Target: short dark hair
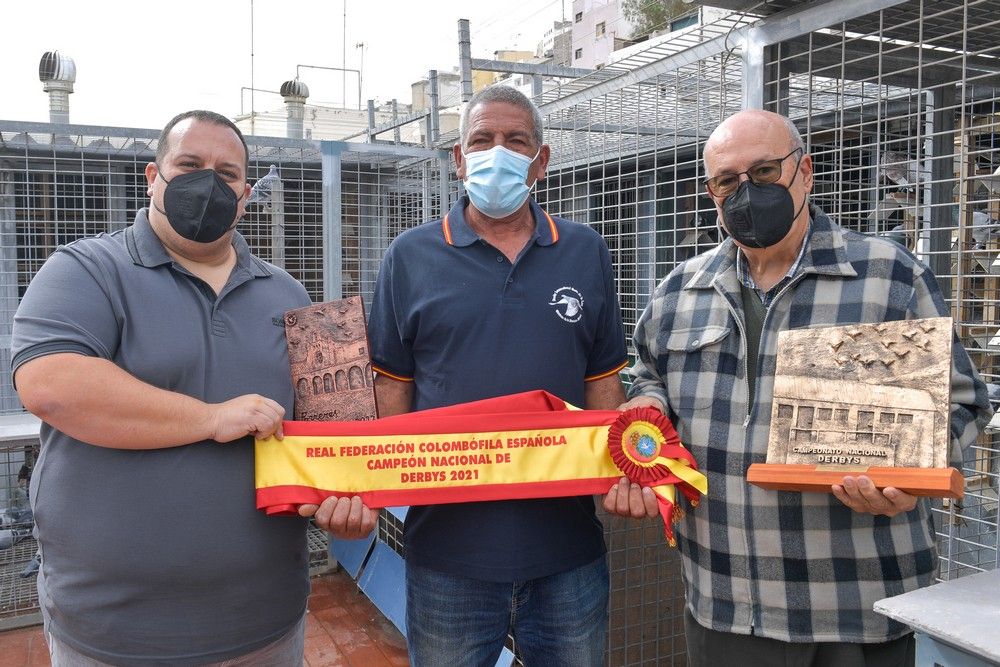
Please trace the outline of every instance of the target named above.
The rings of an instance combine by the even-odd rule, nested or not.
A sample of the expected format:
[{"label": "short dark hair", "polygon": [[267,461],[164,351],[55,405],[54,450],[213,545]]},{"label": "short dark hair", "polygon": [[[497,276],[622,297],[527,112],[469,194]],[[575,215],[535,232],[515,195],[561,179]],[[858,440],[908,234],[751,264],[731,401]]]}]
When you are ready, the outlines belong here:
[{"label": "short dark hair", "polygon": [[155,162],[159,165],[169,150],[169,135],[175,126],[180,122],[187,119],[192,119],[217,125],[227,127],[237,135],[245,151],[245,170],[249,165],[249,153],[247,143],[240,129],[228,118],[216,112],[205,110],[189,110],[181,113],[172,118],[164,127],[160,134],[155,155]]},{"label": "short dark hair", "polygon": [[468,125],[470,113],[477,106],[497,102],[508,104],[522,109],[528,112],[532,118],[533,130],[533,136],[538,146],[542,145],[544,141],[541,115],[536,105],[526,96],[515,88],[500,84],[496,84],[485,88],[473,95],[463,110],[460,119],[460,141],[463,148],[468,137]]}]

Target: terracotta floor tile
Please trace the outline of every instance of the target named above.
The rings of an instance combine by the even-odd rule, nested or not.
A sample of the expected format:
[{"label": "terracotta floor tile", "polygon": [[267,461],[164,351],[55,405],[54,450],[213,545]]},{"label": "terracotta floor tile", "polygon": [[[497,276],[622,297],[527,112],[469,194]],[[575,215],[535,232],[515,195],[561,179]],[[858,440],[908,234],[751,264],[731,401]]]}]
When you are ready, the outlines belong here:
[{"label": "terracotta floor tile", "polygon": [[309,598],[308,603],[308,607],[311,611],[315,611],[335,606],[340,603],[336,596],[330,593],[314,593]]},{"label": "terracotta floor tile", "polygon": [[30,667],[51,667],[46,640],[39,626],[36,634],[32,634],[27,665]]},{"label": "terracotta floor tile", "polygon": [[349,652],[345,652],[348,662],[351,667],[390,667],[391,664],[384,654],[375,645],[369,646],[360,646]]},{"label": "terracotta floor tile", "polygon": [[311,612],[319,623],[330,633],[333,628],[345,627],[353,629],[357,629],[364,622],[364,618],[357,618],[346,609],[342,607],[332,607]]},{"label": "terracotta floor tile", "polygon": [[349,664],[347,660],[338,648],[329,640],[323,643],[307,643],[305,651],[305,663],[310,667],[345,667]]},{"label": "terracotta floor tile", "polygon": [[4,640],[0,656],[0,667],[20,667],[27,664],[29,659],[29,653],[30,639],[26,634],[21,634],[15,638],[13,638],[8,642]]}]

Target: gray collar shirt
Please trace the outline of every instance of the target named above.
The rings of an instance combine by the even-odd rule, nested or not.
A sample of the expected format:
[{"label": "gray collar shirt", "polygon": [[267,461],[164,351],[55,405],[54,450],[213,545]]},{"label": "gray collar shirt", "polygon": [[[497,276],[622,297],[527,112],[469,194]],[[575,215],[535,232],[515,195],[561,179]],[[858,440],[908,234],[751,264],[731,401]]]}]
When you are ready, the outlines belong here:
[{"label": "gray collar shirt", "polygon": [[[249,653],[281,637],[301,620],[308,594],[306,521],[298,517],[268,517],[255,508],[253,440],[249,437],[223,444],[208,440],[155,450],[112,449],[83,442],[42,423],[40,456],[31,480],[31,499],[44,563],[39,577],[39,599],[49,632],[78,651],[106,663],[138,665],[187,665],[221,661]],[[45,354],[74,353],[107,360],[146,383],[215,404],[250,392],[273,398],[291,414],[293,398],[283,322],[284,311],[310,303],[305,289],[286,272],[253,256],[240,233],[232,238],[238,261],[219,295],[170,258],[142,210],[129,228],[58,247],[30,283],[15,316],[12,340],[13,368]]]}]

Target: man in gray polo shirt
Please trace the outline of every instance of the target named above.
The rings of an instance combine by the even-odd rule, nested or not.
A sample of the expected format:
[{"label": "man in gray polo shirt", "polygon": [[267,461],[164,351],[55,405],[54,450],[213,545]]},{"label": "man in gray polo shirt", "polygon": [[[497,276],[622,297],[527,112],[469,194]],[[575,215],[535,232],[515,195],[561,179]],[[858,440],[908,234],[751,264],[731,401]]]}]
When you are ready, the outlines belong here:
[{"label": "man in gray polo shirt", "polygon": [[132,227],[59,247],[31,282],[16,314],[12,342],[16,387],[25,406],[42,419],[41,452],[29,489],[42,553],[39,594],[54,665],[128,664],[132,665],[242,664],[301,665],[304,621],[308,590],[305,518],[266,517],[254,508],[253,435],[281,434],[281,418],[293,403],[282,314],[311,302],[304,288],[285,272],[253,256],[236,228],[248,193],[246,143],[236,126],[217,113],[198,111],[179,115],[168,124],[160,138],[156,158],[145,170],[151,207],[139,211]]}]

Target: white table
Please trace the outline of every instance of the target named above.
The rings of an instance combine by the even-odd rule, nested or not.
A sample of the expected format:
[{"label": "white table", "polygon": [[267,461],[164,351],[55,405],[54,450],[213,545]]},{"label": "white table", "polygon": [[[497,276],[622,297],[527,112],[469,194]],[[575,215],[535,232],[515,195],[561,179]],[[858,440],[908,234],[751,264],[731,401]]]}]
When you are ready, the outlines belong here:
[{"label": "white table", "polygon": [[875,611],[913,627],[916,639],[916,666],[921,667],[939,665],[950,667],[981,667],[1000,664],[1000,569],[962,577],[876,602],[874,606]]}]

